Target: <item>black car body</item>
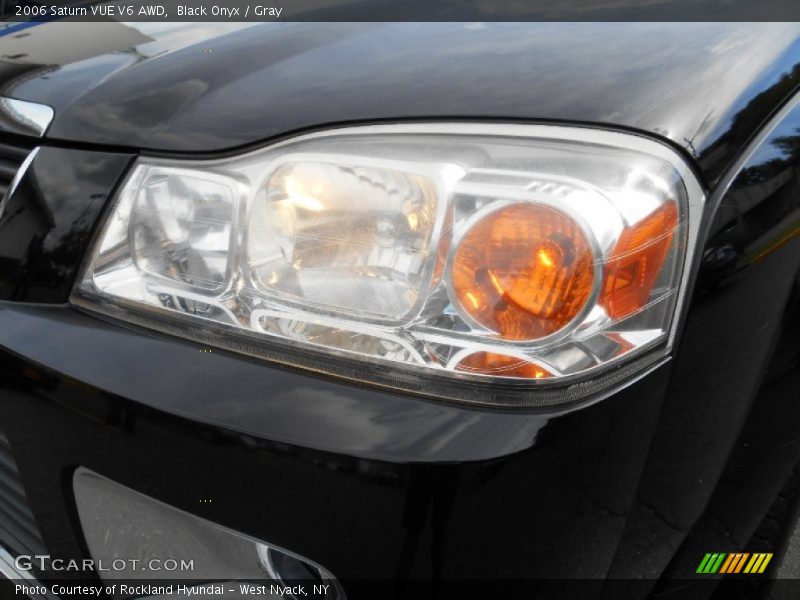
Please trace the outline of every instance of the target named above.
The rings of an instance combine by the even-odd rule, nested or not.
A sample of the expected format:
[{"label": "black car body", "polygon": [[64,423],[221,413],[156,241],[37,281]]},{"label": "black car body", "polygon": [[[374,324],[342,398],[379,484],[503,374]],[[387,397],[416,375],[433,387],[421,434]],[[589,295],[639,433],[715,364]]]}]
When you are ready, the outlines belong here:
[{"label": "black car body", "polygon": [[[528,595],[534,582],[573,580],[571,593],[600,596],[723,597],[728,592],[789,597],[767,578],[791,567],[800,449],[800,174],[800,113],[794,94],[800,80],[800,29],[791,24],[540,24],[285,23],[265,25],[87,24],[55,22],[0,29],[0,96],[52,107],[55,116],[42,138],[12,120],[1,123],[0,154],[7,185],[30,149],[39,150],[7,199],[0,222],[0,424],[5,436],[0,495],[0,542],[12,556],[43,554],[82,561],[91,546],[77,512],[72,478],[80,467],[185,512],[304,557],[338,577],[349,597],[378,597],[378,588],[417,597],[430,593]],[[608,397],[568,411],[493,409],[440,400],[422,384],[415,394],[386,390],[219,350],[200,354],[201,344],[81,311],[68,304],[73,286],[104,210],[138,156],[197,159],[232,156],[297,135],[337,126],[401,122],[556,123],[627,132],[661,141],[685,158],[704,187],[707,199],[680,335],[669,360],[616,386]],[[696,566],[708,552],[775,552],[767,577],[700,577]],[[39,573],[37,577],[90,577],[85,573]],[[617,590],[612,580],[639,582]]]}]

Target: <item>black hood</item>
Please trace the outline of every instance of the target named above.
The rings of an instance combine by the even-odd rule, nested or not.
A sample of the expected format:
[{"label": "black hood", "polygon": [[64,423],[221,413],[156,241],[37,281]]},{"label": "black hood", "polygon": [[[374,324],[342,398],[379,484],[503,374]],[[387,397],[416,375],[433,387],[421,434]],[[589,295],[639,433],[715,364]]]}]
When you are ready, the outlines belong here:
[{"label": "black hood", "polygon": [[180,153],[215,153],[255,144],[287,133],[337,123],[413,119],[491,119],[583,122],[644,130],[669,139],[705,161],[707,175],[725,165],[732,156],[732,136],[744,142],[795,88],[795,64],[800,62],[799,28],[796,24],[472,23],[324,23],[212,24],[144,23],[134,24],[54,22],[0,30],[0,95],[47,104],[56,110],[48,138]]}]

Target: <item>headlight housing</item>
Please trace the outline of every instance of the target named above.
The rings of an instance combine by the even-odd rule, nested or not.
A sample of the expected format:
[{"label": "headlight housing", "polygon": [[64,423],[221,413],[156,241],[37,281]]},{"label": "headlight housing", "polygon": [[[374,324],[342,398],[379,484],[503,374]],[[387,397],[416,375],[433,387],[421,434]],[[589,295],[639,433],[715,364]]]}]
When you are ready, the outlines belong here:
[{"label": "headlight housing", "polygon": [[673,341],[704,202],[702,189],[681,156],[666,146],[643,137],[589,128],[487,124],[418,124],[354,127],[301,136],[240,157],[203,162],[140,158],[122,187],[100,231],[72,297],[77,305],[204,342],[316,370],[456,399],[503,404],[548,405],[576,400],[665,357]]}]

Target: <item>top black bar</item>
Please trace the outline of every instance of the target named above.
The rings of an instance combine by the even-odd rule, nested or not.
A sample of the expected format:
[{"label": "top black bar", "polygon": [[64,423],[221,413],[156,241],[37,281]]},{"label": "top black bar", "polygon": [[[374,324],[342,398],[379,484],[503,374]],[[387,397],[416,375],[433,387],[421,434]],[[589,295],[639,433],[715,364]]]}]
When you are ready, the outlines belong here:
[{"label": "top black bar", "polygon": [[321,21],[325,22],[442,21],[460,22],[533,21],[800,21],[800,2],[794,0],[628,0],[447,0],[436,3],[428,0],[189,0],[160,2],[155,0],[124,0],[108,2],[57,2],[45,0],[11,0],[2,3],[0,33],[23,22],[61,20],[92,21],[171,21],[220,22]]}]

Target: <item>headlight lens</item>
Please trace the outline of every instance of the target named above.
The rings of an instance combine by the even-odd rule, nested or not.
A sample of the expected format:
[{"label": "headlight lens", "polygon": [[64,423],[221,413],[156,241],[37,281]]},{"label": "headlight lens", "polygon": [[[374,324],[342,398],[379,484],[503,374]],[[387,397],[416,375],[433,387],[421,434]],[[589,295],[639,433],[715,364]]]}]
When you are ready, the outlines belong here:
[{"label": "headlight lens", "polygon": [[681,158],[667,147],[641,137],[598,130],[546,126],[454,125],[363,126],[304,136],[234,159],[200,162],[141,159],[128,178],[100,232],[72,299],[78,305],[160,328],[171,321],[170,330],[192,338],[257,354],[258,347],[283,349],[278,359],[296,363],[289,348],[310,349],[349,360],[348,377],[366,364],[364,379],[371,379],[369,364],[397,375],[412,372],[452,380],[562,387],[635,357],[664,355],[672,341],[703,205],[703,191]]},{"label": "headlight lens", "polygon": [[500,207],[484,216],[467,229],[457,245],[451,268],[452,295],[462,312],[504,340],[538,340],[561,331],[578,316],[588,304],[594,288],[596,259],[587,232],[568,214],[546,204],[514,203]]},{"label": "headlight lens", "polygon": [[368,167],[357,161],[350,164],[340,158],[338,163],[318,160],[288,163],[273,171],[267,182],[265,199],[254,204],[248,226],[248,263],[254,286],[268,295],[284,297],[305,305],[358,317],[369,316],[400,324],[409,320],[424,294],[441,194],[433,177],[392,165],[378,162]]}]

